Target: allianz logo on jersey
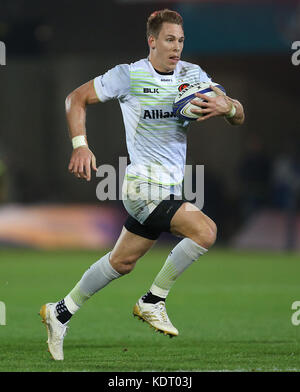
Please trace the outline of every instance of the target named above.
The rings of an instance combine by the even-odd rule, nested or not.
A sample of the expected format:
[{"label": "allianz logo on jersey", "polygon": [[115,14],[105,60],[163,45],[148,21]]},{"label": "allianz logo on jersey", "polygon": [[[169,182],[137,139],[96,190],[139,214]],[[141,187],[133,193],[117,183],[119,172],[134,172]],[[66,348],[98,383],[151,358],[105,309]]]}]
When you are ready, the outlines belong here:
[{"label": "allianz logo on jersey", "polygon": [[162,109],[148,110],[145,109],[144,112],[143,119],[157,119],[177,117],[173,111],[163,111]]}]

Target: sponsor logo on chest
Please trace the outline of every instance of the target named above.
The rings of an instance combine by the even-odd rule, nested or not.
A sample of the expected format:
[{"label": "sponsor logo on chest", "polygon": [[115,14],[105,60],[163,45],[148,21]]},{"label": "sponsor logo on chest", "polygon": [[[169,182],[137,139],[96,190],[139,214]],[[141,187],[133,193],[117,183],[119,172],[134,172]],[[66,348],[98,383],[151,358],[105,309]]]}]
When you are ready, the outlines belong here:
[{"label": "sponsor logo on chest", "polygon": [[144,110],[143,119],[155,119],[170,118],[174,118],[176,117],[173,111],[164,111],[161,109],[155,109],[151,110]]}]

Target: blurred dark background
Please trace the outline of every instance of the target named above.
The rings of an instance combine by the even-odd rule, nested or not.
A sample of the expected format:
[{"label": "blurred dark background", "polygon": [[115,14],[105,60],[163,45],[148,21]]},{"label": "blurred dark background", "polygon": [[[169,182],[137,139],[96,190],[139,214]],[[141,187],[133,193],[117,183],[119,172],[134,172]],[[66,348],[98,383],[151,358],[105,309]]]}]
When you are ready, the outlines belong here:
[{"label": "blurred dark background", "polygon": [[[219,227],[219,243],[239,247],[278,249],[300,249],[299,191],[300,167],[299,111],[300,105],[300,66],[292,63],[292,43],[300,40],[300,1],[220,1],[91,1],[80,2],[63,0],[52,2],[0,0],[0,40],[6,44],[6,65],[0,66],[0,197],[2,208],[0,215],[0,237],[3,243],[17,243],[8,232],[7,214],[13,207],[62,204],[67,205],[100,205],[123,210],[121,202],[99,202],[96,197],[97,177],[89,183],[78,181],[68,173],[67,167],[72,149],[68,137],[64,108],[65,97],[75,88],[120,63],[129,63],[148,56],[145,28],[147,17],[156,9],[168,8],[179,11],[183,15],[186,40],[183,59],[199,64],[213,79],[224,86],[228,95],[243,102],[247,121],[242,127],[232,127],[222,119],[213,119],[200,125],[192,124],[189,131],[187,164],[205,164],[205,196],[204,211],[216,221]],[[90,146],[97,158],[97,164],[111,164],[118,168],[119,158],[127,156],[122,116],[117,101],[87,107],[87,132]],[[9,221],[12,226],[17,226],[19,214]]]}]

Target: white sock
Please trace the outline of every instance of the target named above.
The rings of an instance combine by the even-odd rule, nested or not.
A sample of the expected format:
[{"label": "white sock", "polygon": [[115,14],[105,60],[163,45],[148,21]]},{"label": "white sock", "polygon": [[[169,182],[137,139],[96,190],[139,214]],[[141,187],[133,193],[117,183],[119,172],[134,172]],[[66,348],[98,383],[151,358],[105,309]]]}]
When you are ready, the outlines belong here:
[{"label": "white sock", "polygon": [[73,314],[80,308],[83,303],[87,300],[94,294],[103,288],[113,280],[118,278],[122,276],[112,267],[109,260],[110,252],[109,252],[91,266],[83,275],[81,279],[71,291],[65,298],[65,303],[69,311]]},{"label": "white sock", "polygon": [[208,251],[189,238],[185,238],[181,241],[180,241],[170,253],[164,265],[156,277],[150,289],[153,294],[158,296],[162,298],[166,298],[172,286],[180,275],[195,261],[202,255]]}]

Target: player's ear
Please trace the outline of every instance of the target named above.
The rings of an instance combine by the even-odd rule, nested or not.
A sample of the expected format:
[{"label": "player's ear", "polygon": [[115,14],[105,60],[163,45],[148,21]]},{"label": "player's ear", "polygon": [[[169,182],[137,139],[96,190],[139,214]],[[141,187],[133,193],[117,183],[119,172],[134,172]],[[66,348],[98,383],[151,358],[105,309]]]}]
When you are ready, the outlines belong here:
[{"label": "player's ear", "polygon": [[148,38],[148,44],[150,49],[155,49],[155,37],[152,35],[151,34]]}]

